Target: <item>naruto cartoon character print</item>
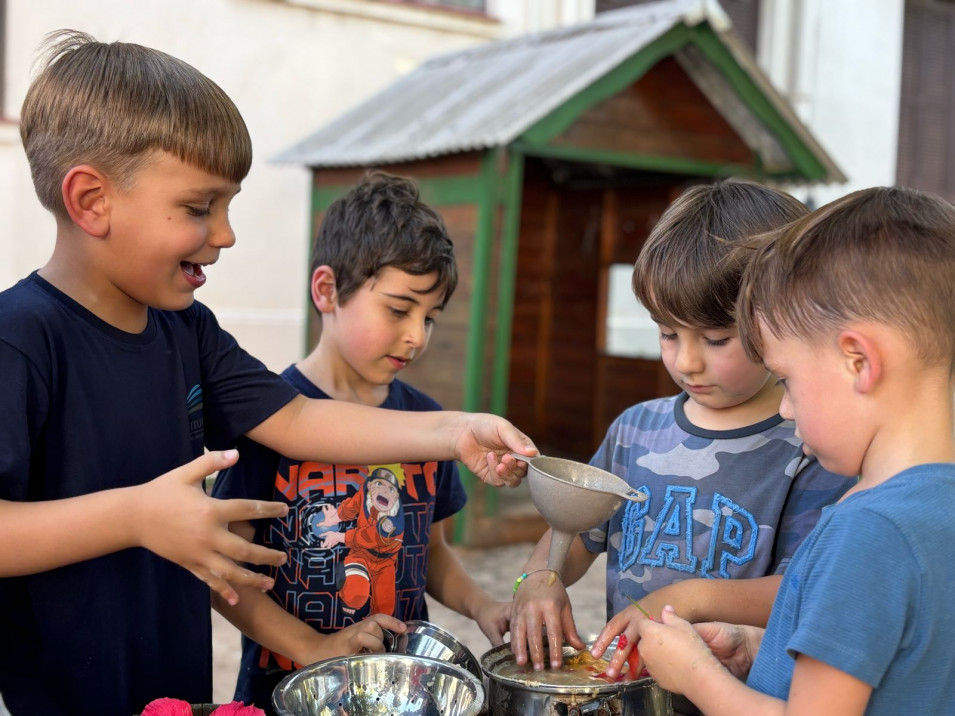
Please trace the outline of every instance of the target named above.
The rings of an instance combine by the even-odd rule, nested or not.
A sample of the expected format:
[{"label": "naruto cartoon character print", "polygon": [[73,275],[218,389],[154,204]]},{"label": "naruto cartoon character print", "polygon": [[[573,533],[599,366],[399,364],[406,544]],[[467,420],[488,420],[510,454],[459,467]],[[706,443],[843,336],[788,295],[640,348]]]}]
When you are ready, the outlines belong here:
[{"label": "naruto cartoon character print", "polygon": [[[355,612],[370,601],[370,613],[394,614],[396,603],[396,561],[404,539],[404,514],[402,508],[400,490],[405,478],[398,465],[374,468],[359,491],[335,506],[326,504],[315,520],[315,530],[323,548],[330,549],[343,544],[343,559],[338,570],[336,585],[346,611]],[[344,521],[353,521],[355,526],[345,529],[333,529],[341,526]]]}]

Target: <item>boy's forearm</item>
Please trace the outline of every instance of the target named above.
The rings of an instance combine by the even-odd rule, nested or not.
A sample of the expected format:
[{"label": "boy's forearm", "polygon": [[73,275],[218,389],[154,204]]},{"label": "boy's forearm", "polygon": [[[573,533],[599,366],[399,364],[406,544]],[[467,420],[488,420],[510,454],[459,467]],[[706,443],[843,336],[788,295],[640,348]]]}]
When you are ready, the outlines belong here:
[{"label": "boy's forearm", "polygon": [[134,527],[136,504],[134,488],[118,488],[71,498],[39,502],[22,502],[0,501],[0,577],[33,574],[101,556],[137,545]]},{"label": "boy's forearm", "polygon": [[724,668],[712,664],[710,668],[696,669],[693,673],[693,678],[685,679],[683,692],[701,711],[709,716],[735,716],[740,713],[757,714],[764,716],[783,716],[786,710],[785,702],[752,689],[732,675]]},{"label": "boy's forearm", "polygon": [[655,591],[640,600],[640,605],[658,619],[664,605],[671,605],[679,616],[691,622],[716,621],[765,627],[781,580],[779,574],[765,577],[746,579],[710,579],[696,578],[673,583]]},{"label": "boy's forearm", "polygon": [[443,530],[443,524],[439,522],[432,525],[432,535],[429,547],[428,568],[426,590],[429,595],[445,606],[471,619],[475,619],[482,604],[492,600],[489,594],[481,588],[465,569],[461,562],[438,531]]},{"label": "boy's forearm", "polygon": [[236,605],[230,605],[217,594],[212,593],[212,603],[214,608],[241,632],[270,651],[284,656],[299,664],[309,664],[317,641],[324,637],[302,621],[285,610],[265,593],[253,588],[238,588],[240,598]]},{"label": "boy's forearm", "polygon": [[282,409],[249,432],[249,437],[290,458],[301,460],[319,460],[331,463],[384,463],[455,459],[456,433],[464,428],[463,414],[451,411],[405,412],[370,407],[345,401],[312,400],[299,396]]}]

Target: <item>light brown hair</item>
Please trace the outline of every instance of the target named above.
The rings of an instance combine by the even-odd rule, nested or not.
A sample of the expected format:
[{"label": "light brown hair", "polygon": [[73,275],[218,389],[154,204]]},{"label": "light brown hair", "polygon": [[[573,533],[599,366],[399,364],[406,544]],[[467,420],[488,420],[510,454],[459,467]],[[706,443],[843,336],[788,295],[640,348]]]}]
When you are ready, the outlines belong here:
[{"label": "light brown hair", "polygon": [[86,33],[63,29],[48,35],[38,54],[38,72],[32,82],[21,109],[20,131],[38,197],[43,205],[61,219],[67,217],[61,194],[61,182],[71,167],[86,163],[100,170],[123,188],[129,188],[134,177],[156,151],[164,151],[204,171],[238,183],[247,175],[252,160],[251,140],[239,111],[221,88],[190,65],[160,51],[129,43],[100,43]]},{"label": "light brown hair", "polygon": [[745,271],[738,308],[741,339],[750,359],[763,360],[759,320],[778,338],[790,337],[816,345],[852,321],[873,321],[890,325],[907,337],[925,362],[952,366],[955,355],[955,206],[932,194],[899,187],[878,187],[855,192],[822,207],[796,223],[773,234],[759,248]]},{"label": "light brown hair", "polygon": [[657,322],[672,326],[680,325],[704,328],[724,328],[736,324],[735,305],[744,266],[752,252],[741,248],[750,237],[778,228],[808,213],[808,208],[789,194],[747,180],[727,179],[711,184],[694,186],[686,190],[668,207],[652,230],[637,258],[632,277],[633,292]]}]

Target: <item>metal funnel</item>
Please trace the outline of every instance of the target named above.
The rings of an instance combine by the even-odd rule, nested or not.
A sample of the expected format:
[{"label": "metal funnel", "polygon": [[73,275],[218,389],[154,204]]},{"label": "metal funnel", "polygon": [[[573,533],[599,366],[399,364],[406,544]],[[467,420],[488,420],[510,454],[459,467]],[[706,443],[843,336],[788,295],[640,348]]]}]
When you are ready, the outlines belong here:
[{"label": "metal funnel", "polygon": [[564,459],[544,456],[530,457],[513,454],[513,457],[528,463],[527,479],[533,504],[550,526],[552,531],[547,567],[559,572],[575,535],[599,525],[611,517],[626,500],[641,502],[647,499],[647,495],[632,488],[622,479],[601,469],[586,464]]}]

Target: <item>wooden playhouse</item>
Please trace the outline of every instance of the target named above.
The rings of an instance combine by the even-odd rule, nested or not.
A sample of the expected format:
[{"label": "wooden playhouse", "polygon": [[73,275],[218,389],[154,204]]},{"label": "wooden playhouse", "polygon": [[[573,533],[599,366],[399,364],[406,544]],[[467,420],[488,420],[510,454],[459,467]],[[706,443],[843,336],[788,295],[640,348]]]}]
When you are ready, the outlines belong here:
[{"label": "wooden playhouse", "polygon": [[[615,354],[607,350],[608,281],[613,266],[632,265],[642,243],[665,207],[689,184],[734,175],[781,183],[841,182],[846,179],[766,78],[715,2],[666,0],[602,14],[591,23],[484,45],[433,59],[276,158],[312,168],[312,221],[316,227],[325,209],[372,166],[417,179],[424,199],[441,212],[454,239],[461,280],[423,359],[401,375],[450,409],[502,413],[532,437],[543,453],[587,461],[617,413],[634,403],[675,391],[660,361]],[[536,538],[541,523],[508,517],[499,493],[464,476],[472,499],[454,531],[456,540],[473,544]],[[313,316],[309,345],[318,337]]]}]

